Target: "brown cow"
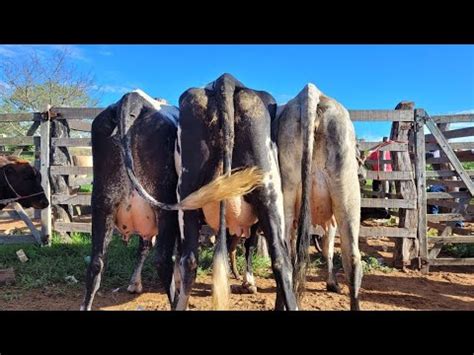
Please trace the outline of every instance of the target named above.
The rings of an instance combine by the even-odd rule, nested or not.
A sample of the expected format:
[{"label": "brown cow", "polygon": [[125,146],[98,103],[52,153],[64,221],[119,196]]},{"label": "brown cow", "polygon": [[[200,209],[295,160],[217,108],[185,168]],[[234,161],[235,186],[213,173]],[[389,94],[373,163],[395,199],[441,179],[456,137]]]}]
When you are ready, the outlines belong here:
[{"label": "brown cow", "polygon": [[18,157],[14,156],[6,156],[2,155],[0,158],[0,210],[7,206],[11,202],[17,201],[23,208],[31,208],[42,209],[49,206],[49,202],[44,192],[41,182],[41,175],[37,169],[31,166],[29,162]]}]

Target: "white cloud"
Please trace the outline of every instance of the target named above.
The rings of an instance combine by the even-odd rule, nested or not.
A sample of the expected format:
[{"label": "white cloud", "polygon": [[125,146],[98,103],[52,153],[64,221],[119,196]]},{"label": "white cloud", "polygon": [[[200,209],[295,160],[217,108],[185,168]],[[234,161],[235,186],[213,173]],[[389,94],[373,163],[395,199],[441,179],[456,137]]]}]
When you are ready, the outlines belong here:
[{"label": "white cloud", "polygon": [[17,54],[15,51],[10,48],[8,47],[10,46],[1,45],[0,48],[0,56],[6,57],[10,58],[16,56]]},{"label": "white cloud", "polygon": [[357,137],[358,140],[363,139],[368,142],[380,142],[383,140],[383,136],[380,136],[368,134],[364,134],[362,135]]},{"label": "white cloud", "polygon": [[48,51],[55,50],[67,50],[69,55],[73,60],[77,60],[81,61],[90,62],[90,59],[85,55],[84,50],[79,47],[75,45],[0,45],[0,56],[11,58],[19,56],[29,55],[33,53],[33,52],[44,59]]},{"label": "white cloud", "polygon": [[456,114],[474,114],[474,109],[471,109],[467,110],[454,113]]},{"label": "white cloud", "polygon": [[44,48],[47,46],[31,45],[2,45],[0,48],[0,55],[11,58],[15,57],[19,57],[27,55],[31,55],[33,52],[39,56],[44,57],[47,53],[42,49],[38,49],[42,47]]},{"label": "white cloud", "polygon": [[91,88],[100,92],[108,93],[123,94],[134,90],[135,89],[127,86],[115,85],[106,84],[104,85],[95,85]]}]

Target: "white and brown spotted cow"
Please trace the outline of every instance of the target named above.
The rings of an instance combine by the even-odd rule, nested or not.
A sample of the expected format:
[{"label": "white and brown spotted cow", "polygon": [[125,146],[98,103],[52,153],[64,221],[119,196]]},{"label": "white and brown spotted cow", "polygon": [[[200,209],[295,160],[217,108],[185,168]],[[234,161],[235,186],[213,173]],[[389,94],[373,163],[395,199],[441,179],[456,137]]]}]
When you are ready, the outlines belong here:
[{"label": "white and brown spotted cow", "polygon": [[[322,226],[326,233],[323,244],[324,254],[328,259],[328,265],[332,265],[334,238],[337,227],[341,238],[342,257],[346,278],[349,284],[352,311],[359,309],[358,295],[362,277],[361,259],[358,245],[360,221],[360,192],[356,143],[354,128],[347,110],[335,100],[326,96],[312,84],[308,84],[296,97],[278,109],[278,116],[273,128],[277,140],[284,198],[286,235],[291,241],[293,257],[296,261],[294,283],[299,295],[303,292],[309,240],[309,224]],[[337,291],[339,289],[332,270],[329,270],[327,290]],[[297,226],[298,238],[294,235]]]}]

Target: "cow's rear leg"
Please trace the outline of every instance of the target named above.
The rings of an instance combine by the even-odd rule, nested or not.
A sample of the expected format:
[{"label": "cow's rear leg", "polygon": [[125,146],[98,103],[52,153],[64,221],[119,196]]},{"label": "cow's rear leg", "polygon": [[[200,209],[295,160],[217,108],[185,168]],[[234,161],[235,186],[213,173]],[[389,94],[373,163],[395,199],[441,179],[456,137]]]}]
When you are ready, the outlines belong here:
[{"label": "cow's rear leg", "polygon": [[257,245],[258,236],[257,232],[258,228],[258,224],[256,224],[251,227],[251,232],[250,237],[246,239],[244,244],[245,246],[245,250],[246,270],[244,276],[244,281],[242,285],[248,292],[253,294],[257,293],[257,289],[254,278],[253,273],[253,268],[252,259],[254,251]]},{"label": "cow's rear leg", "polygon": [[[359,292],[363,275],[361,259],[358,242],[359,240],[360,216],[360,203],[357,203],[357,197],[347,196],[341,196],[333,200],[334,210],[340,234],[342,257],[342,261],[346,280],[349,285],[351,306],[351,310],[359,310]],[[354,189],[354,192],[360,193],[358,189]]]},{"label": "cow's rear leg", "polygon": [[270,185],[261,189],[259,193],[257,207],[259,223],[267,240],[270,255],[272,262],[272,268],[277,286],[277,296],[276,309],[281,310],[281,304],[288,310],[295,310],[298,308],[296,298],[293,291],[292,276],[293,272],[290,260],[290,255],[289,244],[284,235],[284,224],[283,201],[278,196],[279,192],[271,183]]},{"label": "cow's rear leg", "polygon": [[194,210],[190,211],[180,211],[177,213],[184,215],[178,219],[183,221],[180,225],[182,242],[182,253],[179,266],[180,276],[180,289],[179,298],[176,306],[176,310],[186,310],[187,308],[191,290],[196,278],[198,263],[198,249],[200,226],[198,211]]},{"label": "cow's rear leg", "polygon": [[98,208],[98,213],[93,215],[92,230],[92,251],[91,260],[87,269],[86,276],[86,288],[84,300],[80,308],[82,310],[91,310],[94,297],[100,286],[102,274],[104,270],[106,253],[107,249],[112,237],[113,228],[114,226],[113,213],[104,206],[103,208]]},{"label": "cow's rear leg", "polygon": [[326,260],[327,264],[327,272],[328,272],[326,285],[329,292],[341,293],[341,291],[337,281],[335,271],[333,266],[334,246],[334,242],[336,231],[336,227],[330,225],[328,230],[323,238],[323,246],[322,251],[323,255]]},{"label": "cow's rear leg", "polygon": [[177,211],[169,211],[161,210],[158,221],[159,221],[159,234],[156,241],[155,250],[155,263],[160,281],[166,292],[172,309],[174,309],[178,298],[176,284],[179,288],[179,272],[175,272],[175,264],[178,264],[178,256],[175,263],[173,260],[173,256],[175,249],[176,243],[178,239],[179,231]]},{"label": "cow's rear leg", "polygon": [[127,289],[128,292],[133,294],[134,293],[140,294],[143,290],[142,283],[142,271],[144,263],[147,257],[152,246],[152,240],[145,240],[139,236],[139,246],[137,252],[137,263],[131,278],[130,283]]}]

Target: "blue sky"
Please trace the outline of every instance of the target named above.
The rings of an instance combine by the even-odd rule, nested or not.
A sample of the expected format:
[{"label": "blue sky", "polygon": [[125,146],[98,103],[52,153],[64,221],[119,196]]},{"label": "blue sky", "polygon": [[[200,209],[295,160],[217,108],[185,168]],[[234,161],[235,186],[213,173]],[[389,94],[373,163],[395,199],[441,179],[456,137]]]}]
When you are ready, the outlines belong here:
[{"label": "blue sky", "polygon": [[[72,59],[79,69],[93,72],[103,93],[101,105],[107,105],[117,100],[127,91],[140,88],[154,97],[162,97],[177,106],[179,95],[188,88],[203,86],[225,72],[231,73],[249,87],[269,91],[279,103],[284,103],[296,95],[306,83],[311,82],[326,94],[336,99],[349,109],[393,109],[400,100],[414,100],[417,107],[426,109],[430,114],[474,112],[474,46],[442,45],[68,45],[72,55]],[[366,124],[356,123],[357,135],[370,140],[389,133],[390,123]],[[12,46],[0,45],[0,58],[20,56],[33,47],[44,54],[58,46]]]}]

